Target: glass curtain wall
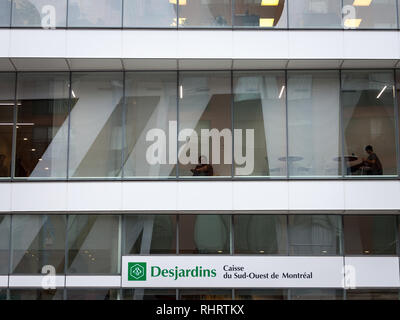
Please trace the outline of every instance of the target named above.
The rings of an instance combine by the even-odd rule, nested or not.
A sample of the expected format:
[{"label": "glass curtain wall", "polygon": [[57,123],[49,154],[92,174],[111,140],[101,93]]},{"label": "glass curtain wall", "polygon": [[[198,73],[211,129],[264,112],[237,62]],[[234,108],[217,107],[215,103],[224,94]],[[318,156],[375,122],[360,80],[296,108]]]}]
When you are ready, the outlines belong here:
[{"label": "glass curtain wall", "polygon": [[[183,0],[179,0],[179,25],[181,27],[232,27],[232,0],[213,0],[201,1]],[[170,2],[174,3],[178,0],[170,0]]]},{"label": "glass curtain wall", "polygon": [[11,216],[7,215],[0,215],[0,275],[5,275],[9,273],[9,267],[10,263],[9,261],[10,251],[9,253],[10,248]]},{"label": "glass curtain wall", "polygon": [[11,0],[0,0],[0,27],[8,27],[10,26],[11,14]]}]

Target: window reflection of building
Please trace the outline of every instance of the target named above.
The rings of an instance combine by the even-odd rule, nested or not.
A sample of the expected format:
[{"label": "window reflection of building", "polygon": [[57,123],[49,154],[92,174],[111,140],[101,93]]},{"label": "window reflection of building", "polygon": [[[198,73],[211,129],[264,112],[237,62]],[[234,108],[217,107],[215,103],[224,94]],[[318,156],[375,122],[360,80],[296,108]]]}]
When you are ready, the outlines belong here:
[{"label": "window reflection of building", "polygon": [[219,0],[197,1],[188,0],[183,2],[184,1],[180,0],[179,11],[179,25],[182,27],[227,27],[232,25],[231,19],[232,15],[232,7],[231,0]]}]

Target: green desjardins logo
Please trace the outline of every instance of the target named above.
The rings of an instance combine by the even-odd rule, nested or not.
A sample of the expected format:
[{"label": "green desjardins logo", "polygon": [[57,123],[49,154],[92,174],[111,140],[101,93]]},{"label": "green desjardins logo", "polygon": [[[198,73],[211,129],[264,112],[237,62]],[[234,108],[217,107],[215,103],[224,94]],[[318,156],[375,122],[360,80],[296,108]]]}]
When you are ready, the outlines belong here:
[{"label": "green desjardins logo", "polygon": [[146,281],[146,267],[147,267],[145,262],[129,262],[128,265],[128,281]]}]

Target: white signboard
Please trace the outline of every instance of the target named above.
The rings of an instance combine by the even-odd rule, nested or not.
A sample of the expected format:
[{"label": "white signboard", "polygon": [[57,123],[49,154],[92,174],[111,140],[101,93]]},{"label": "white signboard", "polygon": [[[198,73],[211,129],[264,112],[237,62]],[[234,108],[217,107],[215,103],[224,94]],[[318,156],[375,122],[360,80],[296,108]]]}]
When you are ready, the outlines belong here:
[{"label": "white signboard", "polygon": [[124,256],[122,260],[122,287],[146,288],[150,287],[165,288],[183,288],[187,287],[200,288],[283,288],[342,288],[344,284],[344,278],[343,257],[280,257],[216,256]]}]

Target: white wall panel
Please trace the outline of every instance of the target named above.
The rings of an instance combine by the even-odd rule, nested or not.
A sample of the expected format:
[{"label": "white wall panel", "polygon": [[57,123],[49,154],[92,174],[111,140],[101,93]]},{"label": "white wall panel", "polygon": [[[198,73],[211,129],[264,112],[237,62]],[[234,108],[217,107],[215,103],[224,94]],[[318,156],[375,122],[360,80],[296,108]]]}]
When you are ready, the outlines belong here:
[{"label": "white wall panel", "polygon": [[9,48],[10,48],[9,44],[10,40],[10,32],[12,32],[8,29],[0,29],[0,44],[1,42],[0,51],[0,57],[9,57],[10,55]]},{"label": "white wall panel", "polygon": [[4,212],[11,211],[11,183],[9,183],[3,182],[5,183],[0,183],[0,212]]},{"label": "white wall panel", "polygon": [[119,276],[66,276],[66,286],[69,287],[101,287],[105,288],[120,287],[121,285],[121,277]]},{"label": "white wall panel", "polygon": [[51,286],[55,285],[57,287],[64,287],[65,285],[65,276],[56,276],[55,278],[55,282],[52,281],[54,280],[50,280],[49,276],[37,275],[22,276],[16,275],[10,275],[9,278],[9,287],[26,287],[41,288],[44,286]]},{"label": "white wall panel", "polygon": [[8,286],[8,277],[6,274],[5,276],[3,275],[1,276],[0,277],[0,288],[3,288]]}]

